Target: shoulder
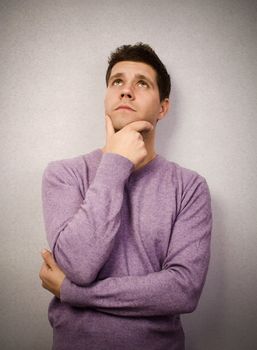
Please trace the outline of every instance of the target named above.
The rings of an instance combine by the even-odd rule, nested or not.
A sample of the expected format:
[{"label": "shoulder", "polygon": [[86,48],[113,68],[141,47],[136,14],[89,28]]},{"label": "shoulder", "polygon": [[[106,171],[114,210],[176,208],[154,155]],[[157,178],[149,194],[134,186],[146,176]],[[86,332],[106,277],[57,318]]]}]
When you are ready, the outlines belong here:
[{"label": "shoulder", "polygon": [[75,157],[56,160],[49,162],[43,172],[43,181],[49,181],[54,182],[52,181],[63,182],[69,184],[73,184],[75,179],[77,182],[80,178],[84,178],[88,172],[88,168],[97,164],[100,159],[98,159],[100,154],[98,149],[86,154],[80,155]]},{"label": "shoulder", "polygon": [[201,183],[206,183],[206,181],[205,177],[200,174],[196,171],[182,166],[174,161],[168,160],[166,158],[162,157],[161,156],[163,164],[163,168],[167,174],[171,177],[172,181],[172,183],[182,187],[184,189],[191,186],[192,184]]},{"label": "shoulder", "polygon": [[204,201],[210,202],[210,191],[205,177],[198,173],[197,171],[190,169],[184,167],[175,162],[162,158],[163,162],[163,169],[165,169],[165,173],[162,174],[169,179],[168,182],[171,186],[174,197],[175,197],[179,207],[181,208],[189,203],[191,203],[197,199]]}]

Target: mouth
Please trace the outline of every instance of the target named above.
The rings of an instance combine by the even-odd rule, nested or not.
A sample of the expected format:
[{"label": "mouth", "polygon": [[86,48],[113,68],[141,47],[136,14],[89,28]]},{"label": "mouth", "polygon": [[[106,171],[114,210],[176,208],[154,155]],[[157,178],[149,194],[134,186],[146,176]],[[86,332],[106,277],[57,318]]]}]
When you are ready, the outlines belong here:
[{"label": "mouth", "polygon": [[133,108],[127,105],[122,105],[118,106],[115,110],[122,110],[135,111]]}]

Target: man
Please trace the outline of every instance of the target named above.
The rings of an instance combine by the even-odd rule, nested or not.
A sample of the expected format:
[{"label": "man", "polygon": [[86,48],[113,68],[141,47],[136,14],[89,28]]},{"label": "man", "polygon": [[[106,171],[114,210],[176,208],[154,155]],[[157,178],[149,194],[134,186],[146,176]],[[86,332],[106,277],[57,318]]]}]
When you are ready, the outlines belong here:
[{"label": "man", "polygon": [[53,349],[128,350],[159,349],[184,350],[184,334],[179,314],[191,312],[196,308],[205,280],[210,257],[211,211],[210,195],[205,179],[198,174],[164,158],[155,152],[155,130],[158,121],[166,116],[169,106],[170,78],[165,67],[156,54],[148,45],[140,43],[135,45],[124,45],[111,54],[106,75],[107,86],[105,100],[106,126],[106,142],[104,147],[75,158],[51,162],[44,172],[42,191],[45,223],[48,241],[52,252],[45,250],[41,253],[44,260],[40,273],[43,286],[55,295],[49,306],[49,320],[53,328]]}]

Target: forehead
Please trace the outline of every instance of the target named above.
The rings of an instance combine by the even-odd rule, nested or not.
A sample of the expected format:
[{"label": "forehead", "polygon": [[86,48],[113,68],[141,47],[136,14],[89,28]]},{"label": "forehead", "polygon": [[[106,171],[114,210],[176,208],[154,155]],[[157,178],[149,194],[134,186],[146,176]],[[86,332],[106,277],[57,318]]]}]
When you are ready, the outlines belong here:
[{"label": "forehead", "polygon": [[143,75],[150,79],[155,83],[156,83],[156,73],[154,69],[149,65],[145,63],[140,62],[128,61],[123,61],[116,63],[112,68],[110,76],[110,77],[117,74],[122,74],[126,76],[126,75],[132,77],[138,75]]}]

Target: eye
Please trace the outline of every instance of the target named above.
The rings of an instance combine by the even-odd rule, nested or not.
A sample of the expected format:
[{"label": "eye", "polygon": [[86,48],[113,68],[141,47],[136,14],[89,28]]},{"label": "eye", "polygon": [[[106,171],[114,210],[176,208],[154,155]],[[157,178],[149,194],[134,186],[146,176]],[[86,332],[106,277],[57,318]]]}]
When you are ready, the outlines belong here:
[{"label": "eye", "polygon": [[112,85],[116,86],[120,86],[122,84],[122,80],[120,79],[115,79],[112,83]]},{"label": "eye", "polygon": [[141,81],[138,81],[138,85],[142,87],[147,88],[149,86],[148,83],[143,80],[139,80]]}]

